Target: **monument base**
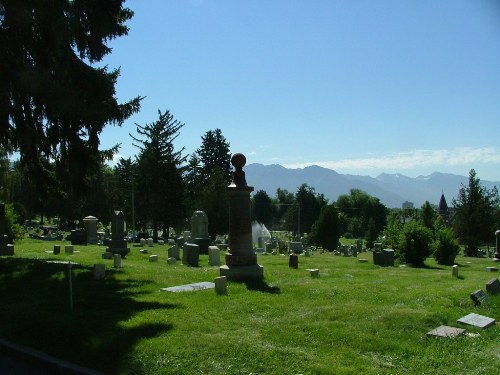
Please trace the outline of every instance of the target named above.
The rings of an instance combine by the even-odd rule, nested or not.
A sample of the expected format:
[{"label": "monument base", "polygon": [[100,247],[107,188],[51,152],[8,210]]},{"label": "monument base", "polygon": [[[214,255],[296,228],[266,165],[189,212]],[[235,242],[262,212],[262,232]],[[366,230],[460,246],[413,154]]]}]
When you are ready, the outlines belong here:
[{"label": "monument base", "polygon": [[220,276],[226,276],[228,280],[240,281],[251,280],[258,280],[263,279],[263,266],[256,264],[252,265],[246,265],[232,266],[224,265],[219,268],[220,272]]},{"label": "monument base", "polygon": [[122,248],[118,248],[108,247],[107,249],[106,247],[106,252],[108,252],[114,254],[120,254],[122,258],[125,258],[128,253],[130,252],[130,248],[126,247]]}]

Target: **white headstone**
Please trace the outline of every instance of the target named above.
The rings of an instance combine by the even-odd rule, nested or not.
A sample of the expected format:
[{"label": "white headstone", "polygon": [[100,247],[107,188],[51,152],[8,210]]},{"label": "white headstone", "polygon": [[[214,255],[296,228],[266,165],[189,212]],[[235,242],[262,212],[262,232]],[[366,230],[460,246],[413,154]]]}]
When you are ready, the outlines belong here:
[{"label": "white headstone", "polygon": [[209,246],[208,250],[209,264],[211,266],[220,266],[220,249],[216,246]]},{"label": "white headstone", "polygon": [[452,268],[452,276],[458,278],[459,274],[459,269],[458,265],[454,265]]},{"label": "white headstone", "polygon": [[152,247],[154,244],[153,237],[152,239],[151,237],[147,239],[148,246]]},{"label": "white headstone", "polygon": [[157,262],[158,260],[158,255],[150,255],[149,258],[149,262]]},{"label": "white headstone", "polygon": [[141,246],[145,246],[146,244],[146,239],[142,238],[140,240],[140,244]]}]

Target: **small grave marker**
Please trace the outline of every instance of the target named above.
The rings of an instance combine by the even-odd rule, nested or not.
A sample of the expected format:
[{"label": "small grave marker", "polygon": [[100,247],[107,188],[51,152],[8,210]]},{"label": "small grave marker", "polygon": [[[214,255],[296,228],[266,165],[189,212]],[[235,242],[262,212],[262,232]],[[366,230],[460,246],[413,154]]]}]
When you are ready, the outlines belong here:
[{"label": "small grave marker", "polygon": [[491,279],[486,285],[486,290],[488,293],[493,295],[500,294],[500,282],[498,278],[496,279]]},{"label": "small grave marker", "polygon": [[215,291],[217,295],[226,295],[227,293],[227,277],[225,276],[222,276],[215,278]]},{"label": "small grave marker", "polygon": [[68,254],[72,254],[74,253],[74,249],[73,245],[65,245],[65,253]]},{"label": "small grave marker", "polygon": [[173,257],[169,257],[167,260],[167,263],[170,265],[175,265],[177,260],[177,259]]},{"label": "small grave marker", "polygon": [[289,267],[297,269],[298,267],[298,255],[294,253],[291,253],[289,257]]},{"label": "small grave marker", "polygon": [[464,333],[465,329],[458,328],[442,325],[432,330],[427,333],[427,336],[442,337],[455,337]]},{"label": "small grave marker", "polygon": [[452,277],[458,278],[459,274],[459,269],[458,265],[454,265],[452,268]]},{"label": "small grave marker", "polygon": [[141,248],[140,253],[145,254],[149,253],[148,252],[148,250],[146,249],[142,249]]},{"label": "small grave marker", "polygon": [[358,258],[358,262],[361,263],[368,263],[368,259],[364,258]]},{"label": "small grave marker", "polygon": [[121,268],[121,254],[114,254],[114,268]]},{"label": "small grave marker", "polygon": [[54,245],[53,250],[53,254],[60,254],[61,246],[62,245]]},{"label": "small grave marker", "polygon": [[457,320],[457,322],[464,324],[470,325],[484,329],[494,324],[495,323],[495,319],[473,313],[471,313]]},{"label": "small grave marker", "polygon": [[486,267],[486,270],[489,272],[497,272],[498,270],[498,268],[496,267]]},{"label": "small grave marker", "polygon": [[105,276],[105,264],[99,263],[95,264],[94,265],[93,272],[94,280],[99,280],[104,278]]},{"label": "small grave marker", "polygon": [[106,252],[102,254],[102,258],[105,259],[112,259],[113,257],[113,253],[109,252]]},{"label": "small grave marker", "polygon": [[470,294],[470,298],[471,298],[475,306],[486,304],[488,303],[488,299],[486,294],[481,290],[476,290],[476,291]]},{"label": "small grave marker", "polygon": [[158,255],[150,255],[149,258],[149,262],[158,262]]}]

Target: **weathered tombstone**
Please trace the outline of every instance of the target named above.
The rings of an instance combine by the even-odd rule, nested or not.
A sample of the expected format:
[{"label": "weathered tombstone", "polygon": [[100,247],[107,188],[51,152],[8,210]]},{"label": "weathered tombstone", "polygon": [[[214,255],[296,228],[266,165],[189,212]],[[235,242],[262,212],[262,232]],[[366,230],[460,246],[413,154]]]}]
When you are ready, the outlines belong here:
[{"label": "weathered tombstone", "polygon": [[361,263],[368,263],[368,259],[364,258],[358,258],[358,262]]},{"label": "weathered tombstone", "polygon": [[71,244],[74,245],[86,245],[87,243],[87,233],[86,229],[82,228],[79,229],[71,230],[71,236],[70,234]]},{"label": "weathered tombstone", "polygon": [[380,251],[374,251],[373,254],[373,262],[376,266],[377,265],[384,267],[385,265],[385,259],[384,254]]},{"label": "weathered tombstone", "polygon": [[464,324],[470,325],[484,329],[494,324],[495,324],[495,319],[473,313],[471,313],[457,320],[457,322]]},{"label": "weathered tombstone", "polygon": [[175,257],[168,257],[167,262],[170,265],[175,265],[177,260]]},{"label": "weathered tombstone", "polygon": [[217,295],[226,295],[227,293],[227,277],[225,276],[222,276],[215,278],[215,291]]},{"label": "weathered tombstone", "polygon": [[154,246],[154,242],[153,237],[152,239],[151,237],[147,239],[147,243],[149,247],[150,247]]},{"label": "weathered tombstone", "polygon": [[93,271],[93,276],[95,280],[103,279],[105,276],[105,265],[101,263],[96,263],[98,264],[94,264]]},{"label": "weathered tombstone", "polygon": [[310,257],[310,250],[309,249],[305,249],[304,252],[305,257]]},{"label": "weathered tombstone", "polygon": [[170,238],[167,240],[167,242],[169,246],[173,246],[177,244],[176,243],[174,239]]},{"label": "weathered tombstone", "polygon": [[488,303],[488,299],[487,296],[484,291],[480,290],[476,290],[476,291],[470,294],[470,297],[473,302],[475,306],[483,305]]},{"label": "weathered tombstone", "polygon": [[209,264],[211,266],[220,266],[220,249],[216,246],[209,246],[208,250]]},{"label": "weathered tombstone", "polygon": [[356,248],[358,253],[362,252],[363,250],[363,241],[359,239],[356,242]]},{"label": "weathered tombstone", "polygon": [[432,330],[427,333],[427,336],[442,337],[455,337],[464,333],[465,329],[446,326],[442,325]]},{"label": "weathered tombstone", "polygon": [[384,266],[394,266],[394,250],[392,249],[385,249],[383,250],[384,258]]},{"label": "weathered tombstone", "polygon": [[124,259],[130,250],[127,246],[127,242],[125,239],[125,235],[124,231],[125,221],[124,215],[122,211],[114,211],[112,218],[111,224],[112,238],[106,251],[115,254],[120,254]]},{"label": "weathered tombstone", "polygon": [[496,279],[491,279],[486,285],[486,292],[493,295],[500,294],[500,282],[498,278]]},{"label": "weathered tombstone", "polygon": [[309,269],[310,275],[312,277],[319,277],[319,269]]},{"label": "weathered tombstone", "polygon": [[263,279],[263,267],[257,264],[257,256],[253,250],[250,199],[250,194],[253,190],[253,187],[247,185],[243,168],[246,163],[246,159],[244,155],[240,153],[235,153],[231,159],[231,163],[235,169],[233,173],[232,183],[227,188],[229,203],[229,251],[225,255],[225,260],[226,264],[220,267],[220,275],[225,276],[230,280]]},{"label": "weathered tombstone", "polygon": [[121,268],[121,255],[119,254],[115,254],[113,255],[114,263],[114,268]]},{"label": "weathered tombstone", "polygon": [[486,267],[486,271],[491,272],[497,272],[498,270],[498,268],[496,267]]},{"label": "weathered tombstone", "polygon": [[199,254],[208,254],[208,249],[210,245],[211,241],[208,231],[208,217],[204,211],[195,211],[191,219],[191,229],[190,234],[191,242],[199,246]]},{"label": "weathered tombstone", "polygon": [[150,255],[149,258],[149,262],[158,262],[158,255]]},{"label": "weathered tombstone", "polygon": [[459,276],[459,269],[458,265],[454,265],[452,268],[452,276],[456,278],[460,277]]},{"label": "weathered tombstone", "polygon": [[291,253],[289,256],[289,267],[297,269],[298,267],[298,255],[294,253]]},{"label": "weathered tombstone", "polygon": [[53,250],[53,254],[60,254],[61,246],[62,245],[54,245]]},{"label": "weathered tombstone", "polygon": [[195,244],[190,243],[186,243],[183,247],[183,257],[182,261],[185,265],[193,267],[198,267],[199,265],[199,246]]},{"label": "weathered tombstone", "polygon": [[148,249],[142,249],[138,251],[142,254],[147,254],[148,253]]},{"label": "weathered tombstone", "polygon": [[72,245],[65,245],[65,253],[68,254],[73,254],[74,252],[74,246]]},{"label": "weathered tombstone", "polygon": [[179,246],[175,245],[174,245],[167,250],[168,257],[172,257],[178,260],[180,260],[180,250]]},{"label": "weathered tombstone", "polygon": [[163,239],[159,239],[158,242],[159,245],[164,245],[164,243],[165,243]]},{"label": "weathered tombstone", "polygon": [[95,244],[96,244],[98,240],[97,229],[97,223],[98,219],[96,217],[92,216],[88,216],[83,219],[83,221],[84,227],[86,231],[86,243]]},{"label": "weathered tombstone", "polygon": [[144,238],[140,238],[140,244],[142,247],[146,245],[146,239]]}]

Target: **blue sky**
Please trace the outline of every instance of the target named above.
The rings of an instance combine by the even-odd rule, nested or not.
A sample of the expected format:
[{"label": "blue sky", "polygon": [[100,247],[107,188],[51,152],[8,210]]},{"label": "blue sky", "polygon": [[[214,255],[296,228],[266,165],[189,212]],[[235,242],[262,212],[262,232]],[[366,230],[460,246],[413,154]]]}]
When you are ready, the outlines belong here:
[{"label": "blue sky", "polygon": [[221,129],[233,152],[244,152],[248,163],[279,164],[296,169],[315,164],[344,173],[376,176],[381,173],[400,173],[409,176],[427,175],[435,171],[465,175],[474,167],[480,180],[500,181],[500,2],[495,0],[323,0],[127,0],[126,5],[136,13],[129,23],[129,35],[109,42],[114,51],[103,62],[111,68],[121,67],[116,96],[123,102],[138,95],[145,96],[140,113],[133,116],[121,127],[109,127],[101,134],[102,149],[121,142],[119,157],[134,157],[137,152],[128,133],[135,135],[136,123],[143,125],[158,120],[158,111],[170,110],[174,117],[185,124],[174,144],[177,150],[185,146],[185,154],[194,152],[201,144],[201,137],[209,130]]}]

